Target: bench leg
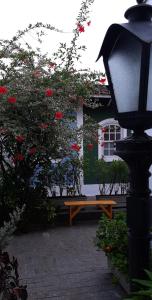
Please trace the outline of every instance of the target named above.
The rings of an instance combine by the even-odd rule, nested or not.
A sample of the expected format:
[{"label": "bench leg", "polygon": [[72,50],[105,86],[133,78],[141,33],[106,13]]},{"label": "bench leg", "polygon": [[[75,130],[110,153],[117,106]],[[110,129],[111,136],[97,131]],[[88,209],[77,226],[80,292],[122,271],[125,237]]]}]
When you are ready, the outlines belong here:
[{"label": "bench leg", "polygon": [[99,206],[111,220],[112,218],[112,205],[109,204],[109,205],[105,207],[104,205],[99,205]]},{"label": "bench leg", "polygon": [[72,225],[72,221],[74,217],[78,214],[81,209],[82,207],[83,209],[83,206],[73,207],[70,206],[70,227]]}]

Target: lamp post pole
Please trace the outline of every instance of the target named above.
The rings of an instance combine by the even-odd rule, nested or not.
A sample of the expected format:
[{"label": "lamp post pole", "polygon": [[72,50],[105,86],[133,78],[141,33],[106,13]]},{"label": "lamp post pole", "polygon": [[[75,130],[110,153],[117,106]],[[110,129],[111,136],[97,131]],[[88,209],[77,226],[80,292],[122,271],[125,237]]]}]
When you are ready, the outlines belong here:
[{"label": "lamp post pole", "polygon": [[[128,229],[129,273],[129,277],[131,281],[133,278],[144,278],[145,276],[144,270],[150,268],[150,201],[149,178],[150,174],[149,169],[152,162],[152,138],[145,133],[141,130],[134,132],[131,137],[124,140],[118,141],[116,144],[116,154],[126,161],[129,168],[130,174],[130,187],[129,194],[127,197],[127,221]],[[135,285],[131,282],[130,283],[132,291],[136,289]]]},{"label": "lamp post pole", "polygon": [[128,248],[129,262],[129,274],[131,290],[135,290],[136,286],[132,282],[132,278],[146,278],[145,269],[150,269],[150,218],[151,206],[149,184],[149,178],[150,174],[149,169],[152,163],[152,138],[145,133],[145,130],[152,128],[152,35],[152,0],[137,0],[138,4],[128,8],[124,15],[129,23],[117,24],[112,24],[108,29],[101,47],[97,60],[102,56],[109,84],[109,86],[115,110],[115,117],[118,121],[121,127],[133,130],[132,136],[120,141],[116,141],[116,150],[115,154],[125,160],[128,165],[130,172],[130,190],[127,199],[127,214],[128,236],[129,250]]}]

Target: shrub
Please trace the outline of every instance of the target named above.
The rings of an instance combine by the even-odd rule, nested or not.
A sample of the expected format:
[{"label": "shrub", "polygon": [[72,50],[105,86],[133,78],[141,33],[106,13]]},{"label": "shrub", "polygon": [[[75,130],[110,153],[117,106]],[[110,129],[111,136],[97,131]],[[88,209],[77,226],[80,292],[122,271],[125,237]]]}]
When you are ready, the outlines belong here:
[{"label": "shrub", "polygon": [[16,229],[16,225],[17,223],[20,219],[24,209],[24,207],[22,207],[22,209],[17,208],[17,209],[13,211],[13,213],[9,215],[10,220],[8,222],[4,222],[4,224],[0,229],[0,299],[3,300],[15,300],[19,299],[21,300],[25,300],[27,299],[27,295],[26,286],[24,286],[20,285],[19,279],[18,266],[18,262],[16,258],[14,256],[11,260],[8,252],[2,250],[7,246],[7,245],[12,235]]},{"label": "shrub", "polygon": [[102,159],[96,161],[95,166],[95,175],[99,184],[99,188],[100,194],[115,194],[120,193],[125,194],[127,191],[129,178],[128,177],[128,168],[125,162],[121,160],[114,161],[110,162],[107,162]]},{"label": "shrub", "polygon": [[145,270],[145,271],[147,275],[147,279],[144,280],[140,279],[135,279],[132,281],[136,284],[138,284],[138,289],[140,289],[136,292],[132,293],[132,295],[128,298],[123,299],[126,300],[137,300],[152,299],[152,272],[147,270]]},{"label": "shrub", "polygon": [[8,254],[8,252],[4,252],[0,251],[0,299],[3,300],[15,300],[19,299],[21,300],[25,300],[27,299],[27,295],[26,286],[23,286],[19,284],[18,264],[17,259],[13,257],[13,259],[11,260]]},{"label": "shrub", "polygon": [[41,226],[46,225],[53,224],[56,216],[56,209],[54,205],[50,199],[47,195],[47,192],[45,188],[41,186],[37,186],[35,189],[31,187],[31,191],[29,193],[27,200],[25,201],[26,205],[25,209],[18,227],[21,231],[25,231],[31,229],[31,225],[37,225]]},{"label": "shrub", "polygon": [[[52,161],[62,160],[65,156],[69,157],[80,151],[82,138],[88,136],[92,139],[95,125],[82,126],[78,128],[73,124],[77,121],[77,111],[83,104],[88,105],[93,105],[91,98],[94,92],[102,74],[88,70],[76,70],[75,62],[80,59],[82,51],[86,48],[78,43],[78,39],[81,34],[81,29],[85,27],[89,18],[90,6],[95,0],[83,0],[81,6],[76,22],[71,42],[68,44],[62,42],[56,52],[50,56],[47,54],[42,54],[39,48],[34,49],[29,44],[21,42],[23,37],[27,33],[36,29],[36,34],[40,43],[45,29],[59,31],[49,24],[45,25],[40,22],[34,25],[30,24],[25,30],[19,32],[10,40],[0,40],[0,98],[1,102],[0,111],[0,147],[1,151],[0,162],[0,206],[5,207],[5,211],[7,215],[15,207],[27,203],[31,189],[31,181],[35,176],[38,167],[44,170],[42,174],[44,185],[46,185],[48,173],[48,168],[51,168]],[[61,194],[64,182],[64,177],[63,168],[58,168],[59,185]],[[80,182],[78,176],[74,176],[74,188],[80,193]],[[51,186],[54,184],[54,176],[48,176]]]},{"label": "shrub", "polygon": [[103,215],[100,220],[98,228],[96,234],[96,244],[98,248],[103,250],[110,259],[113,266],[117,267],[122,272],[127,274],[128,266],[128,245],[127,230],[126,219],[126,215],[124,212],[120,212],[115,214],[115,217],[111,220],[106,217],[108,216]]}]

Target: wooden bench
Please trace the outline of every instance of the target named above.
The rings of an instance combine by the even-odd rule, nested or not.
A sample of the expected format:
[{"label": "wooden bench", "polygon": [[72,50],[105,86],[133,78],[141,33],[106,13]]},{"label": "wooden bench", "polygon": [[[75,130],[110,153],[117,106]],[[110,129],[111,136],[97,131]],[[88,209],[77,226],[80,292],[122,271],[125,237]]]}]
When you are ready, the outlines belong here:
[{"label": "wooden bench", "polygon": [[69,206],[70,208],[70,221],[69,219],[70,225],[72,225],[72,221],[74,218],[79,212],[82,208],[89,206],[98,206],[111,220],[112,218],[112,206],[116,204],[116,202],[112,200],[93,200],[91,201],[85,200],[81,201],[65,201],[64,204],[65,206]]}]

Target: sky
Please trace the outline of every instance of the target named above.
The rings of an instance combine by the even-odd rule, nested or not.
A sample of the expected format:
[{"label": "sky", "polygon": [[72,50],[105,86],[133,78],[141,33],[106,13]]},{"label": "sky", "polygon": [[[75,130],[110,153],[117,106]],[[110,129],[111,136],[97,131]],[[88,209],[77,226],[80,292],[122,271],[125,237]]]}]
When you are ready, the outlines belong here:
[{"label": "sky", "polygon": [[[66,33],[57,33],[52,31],[48,33],[43,42],[42,47],[42,51],[52,53],[56,50],[60,42],[67,42],[71,40],[72,36],[72,31],[75,26],[76,20],[82,0],[28,0],[24,1],[18,0],[6,0],[1,2],[0,35],[0,39],[8,39],[15,35],[18,30],[22,30],[27,27],[29,23],[34,24],[38,22],[48,23],[65,32]],[[106,32],[109,26],[114,23],[123,23],[128,21],[124,19],[124,14],[127,8],[136,4],[136,0],[94,0],[94,2],[91,6],[90,11],[91,9],[90,17],[91,25],[85,27],[85,32],[81,33],[79,43],[86,45],[87,49],[83,55],[81,64],[78,65],[79,68],[90,68],[91,70],[104,71],[102,61],[102,59],[95,63]],[[34,34],[32,32],[25,37],[26,41],[37,44]]]}]

